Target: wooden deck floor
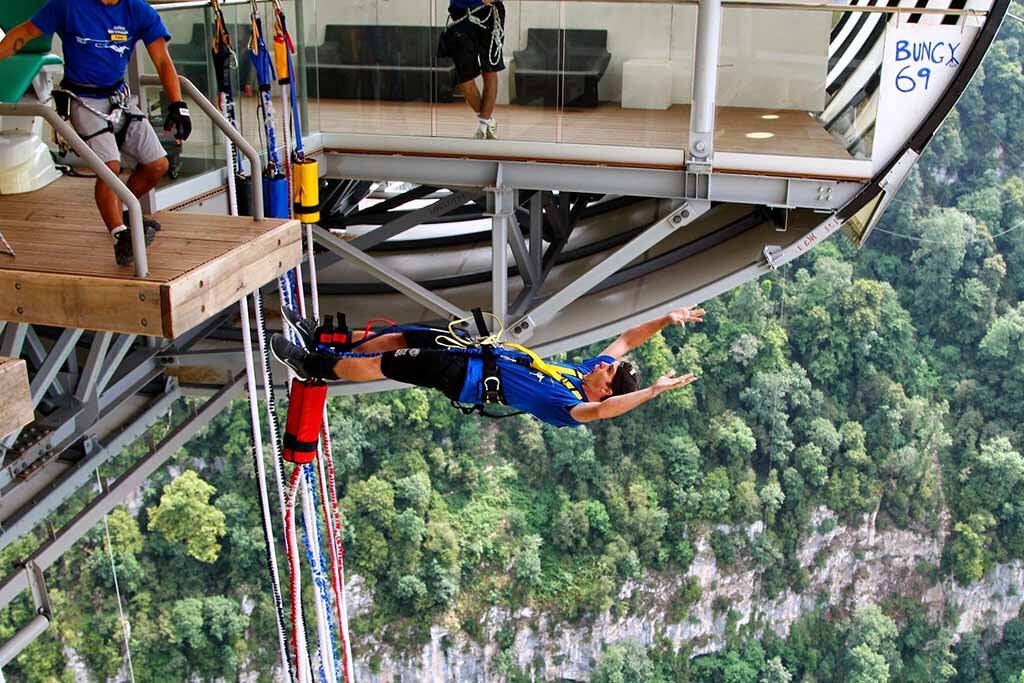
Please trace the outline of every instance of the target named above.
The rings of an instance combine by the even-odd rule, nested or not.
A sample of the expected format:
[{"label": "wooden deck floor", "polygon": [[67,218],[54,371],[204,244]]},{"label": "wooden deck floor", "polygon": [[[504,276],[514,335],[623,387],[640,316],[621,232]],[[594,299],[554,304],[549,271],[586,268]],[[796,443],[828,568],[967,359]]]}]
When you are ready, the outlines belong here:
[{"label": "wooden deck floor", "polygon": [[[572,109],[561,112],[552,109],[514,105],[497,106],[496,115],[499,139],[528,141],[675,149],[686,148],[690,111],[689,105],[674,105],[668,110],[623,109],[615,102],[588,109]],[[383,102],[344,100],[324,100],[310,103],[310,123],[313,129],[329,132],[471,138],[475,132],[477,119],[464,103],[433,104],[422,102]],[[721,107],[717,110],[715,144],[718,151],[798,156],[848,160],[853,158],[808,112],[732,107]]]},{"label": "wooden deck floor", "polygon": [[161,336],[171,338],[186,331],[239,299],[242,295],[297,264],[301,259],[300,229],[297,221],[269,220],[257,223],[251,219],[177,212],[159,212],[155,217],[163,227],[147,251],[150,271],[146,278],[135,278],[133,266],[119,266],[114,262],[113,245],[93,201],[93,180],[64,178],[34,193],[0,196],[0,229],[16,253],[15,258],[0,252],[0,319],[12,321]]}]

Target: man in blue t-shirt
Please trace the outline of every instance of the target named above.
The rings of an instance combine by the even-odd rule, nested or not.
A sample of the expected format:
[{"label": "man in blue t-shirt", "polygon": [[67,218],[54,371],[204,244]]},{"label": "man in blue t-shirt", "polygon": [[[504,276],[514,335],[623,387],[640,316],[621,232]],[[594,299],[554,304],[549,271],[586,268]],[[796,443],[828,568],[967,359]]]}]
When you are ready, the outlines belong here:
[{"label": "man in blue t-shirt", "polygon": [[[475,139],[497,139],[497,127],[494,115],[498,85],[498,73],[504,69],[503,54],[504,26],[506,11],[502,0],[450,0],[448,22],[439,44],[439,56],[451,58],[454,63],[459,90],[466,102],[479,116]],[[482,94],[475,81],[477,76],[482,76],[483,86]]]},{"label": "man in blue t-shirt", "polygon": [[[557,368],[540,369],[527,353],[508,347],[496,349],[496,363],[501,397],[504,403],[555,426],[579,426],[583,423],[622,415],[664,392],[691,384],[697,379],[693,374],[675,375],[675,371],[668,371],[649,387],[640,390],[633,366],[620,358],[669,325],[703,321],[704,310],[684,307],[624,332],[596,358],[585,359],[581,364],[547,363]],[[316,349],[315,322],[300,317],[290,309],[283,309],[284,319],[298,334],[307,348],[293,344],[280,334],[272,336],[271,347],[274,355],[303,379],[344,380],[360,382],[387,378],[406,383],[440,390],[456,403],[474,405],[483,401],[486,380],[484,362],[479,350],[442,348],[437,341],[438,335],[448,335],[448,331],[421,329],[377,335],[356,347],[357,355],[350,356],[333,354]]]},{"label": "man in blue t-shirt", "polygon": [[[125,72],[137,41],[143,40],[171,103],[164,127],[166,131],[173,128],[179,144],[190,136],[191,128],[190,114],[182,98],[178,76],[167,47],[170,36],[159,15],[145,0],[50,0],[29,20],[13,28],[0,43],[0,60],[17,53],[31,40],[44,34],[58,34],[62,41],[65,69],[61,90],[70,93],[69,117],[72,125],[89,146],[112,171],[120,173],[122,158],[135,167],[126,185],[138,198],[154,188],[169,167],[165,151],[147,118],[130,98],[124,83]],[[101,215],[113,239],[116,263],[127,265],[134,260],[122,202],[104,182],[96,180],[95,199]],[[154,220],[145,219],[146,244],[150,243],[160,226]]]}]

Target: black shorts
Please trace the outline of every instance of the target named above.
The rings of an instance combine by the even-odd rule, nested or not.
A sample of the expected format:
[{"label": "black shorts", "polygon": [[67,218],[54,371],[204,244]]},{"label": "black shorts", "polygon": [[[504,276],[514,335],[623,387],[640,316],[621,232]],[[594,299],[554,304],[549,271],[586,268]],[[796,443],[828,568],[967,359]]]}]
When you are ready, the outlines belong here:
[{"label": "black shorts", "polygon": [[458,401],[465,382],[469,357],[466,353],[453,352],[431,348],[407,348],[384,353],[381,357],[381,369],[383,374],[390,379],[421,387],[436,389],[452,400]]},{"label": "black shorts", "polygon": [[[501,0],[496,0],[490,5],[483,5],[470,11],[483,22],[483,26],[473,23],[466,15],[468,10],[449,9],[452,23],[445,30],[439,52],[440,56],[450,57],[454,63],[458,82],[463,83],[474,79],[482,72],[498,72],[505,68],[503,60],[503,33],[506,11]],[[495,37],[494,13],[491,8],[495,9],[501,30]]]}]

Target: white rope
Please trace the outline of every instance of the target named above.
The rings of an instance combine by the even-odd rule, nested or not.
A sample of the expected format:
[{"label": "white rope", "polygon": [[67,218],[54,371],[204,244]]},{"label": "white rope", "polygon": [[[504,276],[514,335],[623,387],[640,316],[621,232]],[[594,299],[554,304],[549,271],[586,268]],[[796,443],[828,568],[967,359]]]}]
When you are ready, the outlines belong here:
[{"label": "white rope", "polygon": [[[933,240],[910,235],[903,234],[877,227],[873,230],[896,237],[897,237],[922,243],[944,245],[948,245],[949,242],[942,240]],[[1024,220],[1020,220],[1009,228],[1000,232],[991,235],[986,238],[970,238],[964,245],[986,242],[990,239],[994,239],[1015,231],[1024,226]]]},{"label": "white rope", "polygon": [[[119,585],[110,536],[108,520],[108,515],[104,514],[103,518],[105,535],[105,542],[111,568],[118,608],[119,620],[121,627],[125,650],[125,655],[128,667],[130,682],[135,683],[135,679],[130,648],[130,622],[126,614],[119,589]],[[98,468],[95,474],[101,491],[105,488],[102,483]]]},{"label": "white rope", "polygon": [[[324,462],[328,453],[333,459],[333,449],[330,443],[330,432],[326,402],[323,411],[323,426],[322,443],[318,443],[318,474],[320,482],[320,497],[325,510],[326,530],[330,544],[332,561],[331,566],[332,576],[337,584],[340,595],[336,595],[339,630],[344,650],[343,657],[345,680],[349,683],[354,683],[354,676],[345,587],[343,555],[338,529],[340,520],[336,520],[337,502],[334,478],[326,475]],[[320,320],[318,289],[312,224],[304,224],[306,235],[307,256],[311,294],[311,306],[314,320]]]},{"label": "white rope", "polygon": [[287,639],[281,617],[283,608],[280,590],[280,582],[271,517],[264,465],[263,442],[260,423],[254,365],[252,360],[250,323],[248,309],[248,298],[244,296],[240,303],[240,312],[244,358],[247,377],[247,389],[253,438],[254,458],[269,566],[277,615],[276,619],[280,651],[282,658],[282,666],[288,671],[288,661]]}]

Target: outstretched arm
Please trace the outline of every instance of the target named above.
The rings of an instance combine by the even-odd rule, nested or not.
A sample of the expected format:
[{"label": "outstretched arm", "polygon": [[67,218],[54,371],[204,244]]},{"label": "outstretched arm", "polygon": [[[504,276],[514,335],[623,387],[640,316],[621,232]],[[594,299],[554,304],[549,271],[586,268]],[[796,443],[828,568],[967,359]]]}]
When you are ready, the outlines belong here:
[{"label": "outstretched arm", "polygon": [[171,103],[182,101],[182,97],[179,78],[175,67],[169,53],[166,39],[160,38],[145,45],[155,67],[168,98]]},{"label": "outstretched arm", "polygon": [[0,59],[4,59],[13,55],[20,51],[28,42],[42,35],[42,31],[38,28],[30,21],[26,21],[11,29],[0,41]]},{"label": "outstretched arm", "polygon": [[608,355],[618,359],[645,342],[652,336],[671,324],[678,324],[683,325],[687,322],[703,322],[704,308],[683,307],[672,311],[664,316],[637,326],[628,330],[621,335],[608,347],[604,350],[602,355]]},{"label": "outstretched arm", "polygon": [[676,378],[675,371],[671,370],[662,376],[651,386],[631,393],[613,396],[601,402],[587,402],[576,405],[570,411],[571,417],[579,422],[588,422],[616,417],[632,410],[664,392],[684,387],[698,380],[691,372]]}]

